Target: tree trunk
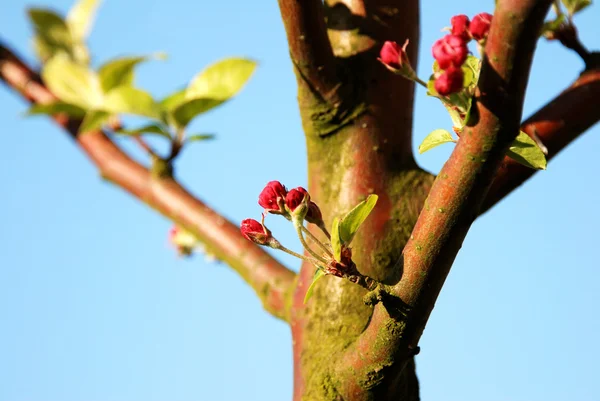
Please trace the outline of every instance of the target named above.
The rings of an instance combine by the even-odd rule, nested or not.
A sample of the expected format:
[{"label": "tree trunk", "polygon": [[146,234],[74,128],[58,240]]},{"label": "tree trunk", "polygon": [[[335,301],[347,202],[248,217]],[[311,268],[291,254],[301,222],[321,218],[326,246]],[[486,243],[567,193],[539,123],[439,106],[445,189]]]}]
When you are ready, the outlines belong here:
[{"label": "tree trunk", "polygon": [[[337,61],[336,76],[341,83],[330,96],[322,96],[295,60],[300,111],[306,136],[310,193],[312,198],[320,205],[326,224],[330,225],[334,217],[345,213],[371,193],[378,193],[378,206],[362,227],[353,243],[353,257],[360,272],[389,285],[395,284],[401,277],[401,252],[409,237],[433,181],[433,176],[417,167],[412,154],[413,83],[389,73],[376,59],[383,38],[400,41],[410,37],[409,55],[415,60],[418,48],[418,1],[406,1],[382,0],[369,2],[372,9],[363,9],[358,1],[329,2],[326,11],[330,38]],[[304,305],[304,295],[315,271],[314,265],[306,264],[302,267],[293,300],[291,322],[293,339],[295,379],[294,400],[419,400],[419,393],[413,358],[407,363],[390,358],[355,388],[344,382],[341,370],[352,369],[341,362],[339,357],[342,351],[355,346],[355,340],[371,319],[373,308],[363,301],[366,290],[348,281],[328,276],[319,281],[309,302]]]}]

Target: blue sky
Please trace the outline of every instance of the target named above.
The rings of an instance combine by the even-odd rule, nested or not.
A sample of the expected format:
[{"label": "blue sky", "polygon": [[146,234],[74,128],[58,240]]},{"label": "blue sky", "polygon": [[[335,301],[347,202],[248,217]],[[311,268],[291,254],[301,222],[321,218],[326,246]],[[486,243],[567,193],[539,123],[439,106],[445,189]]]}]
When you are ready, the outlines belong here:
[{"label": "blue sky", "polygon": [[[0,401],[149,400],[290,400],[292,387],[291,337],[287,326],[266,314],[249,288],[226,266],[207,262],[200,256],[188,260],[176,258],[165,239],[171,223],[104,181],[61,130],[44,118],[24,119],[25,103],[2,87],[0,93],[2,156],[0,160],[0,316]],[[597,378],[600,290],[600,265],[597,258],[600,193],[595,165],[600,145],[600,126],[594,127],[524,186],[476,222],[462,248],[425,330],[417,360],[423,400],[600,400]],[[218,133],[217,141],[196,144],[185,151],[177,164],[177,174],[195,193],[236,222],[246,217],[259,217],[257,195],[268,180],[277,179],[292,187],[306,184],[304,145],[295,98],[295,84],[276,1],[195,2],[146,0],[105,0],[89,41],[96,64],[114,56],[166,51],[170,59],[141,66],[136,82],[159,98],[182,85],[207,64],[228,56],[249,56],[259,61],[259,70],[238,98],[193,122],[193,131]],[[556,43],[540,41],[524,109],[527,116],[568,85],[584,67],[581,61]],[[429,48],[453,14],[492,11],[492,0],[459,2],[423,1],[420,71],[426,77],[432,61]],[[0,14],[1,38],[33,63],[25,6],[47,5],[65,13],[71,0],[28,2],[16,0],[5,3]],[[418,89],[414,141],[416,147],[430,130],[450,127],[450,120],[442,106]],[[599,10],[593,6],[576,18],[583,42],[590,48],[600,49]],[[417,157],[420,166],[437,173],[453,147],[447,145]],[[288,226],[272,219],[272,229],[286,244],[299,249]],[[295,269],[296,261],[283,257]]]}]

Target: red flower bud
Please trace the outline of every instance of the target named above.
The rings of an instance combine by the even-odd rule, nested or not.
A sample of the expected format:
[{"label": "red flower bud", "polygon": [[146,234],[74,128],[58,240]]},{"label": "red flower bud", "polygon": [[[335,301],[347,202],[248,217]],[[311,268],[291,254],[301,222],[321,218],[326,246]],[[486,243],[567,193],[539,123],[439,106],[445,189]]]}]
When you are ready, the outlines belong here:
[{"label": "red flower bud", "polygon": [[294,212],[296,208],[306,201],[307,204],[310,200],[310,197],[308,193],[305,189],[301,187],[297,187],[297,188],[290,190],[287,195],[285,199],[285,203],[291,212]]},{"label": "red flower bud", "polygon": [[322,215],[320,209],[317,204],[311,201],[309,203],[308,211],[305,217],[305,218],[309,223],[313,223],[314,224],[319,225],[323,223]]},{"label": "red flower bud", "polygon": [[479,41],[485,39],[487,36],[489,31],[493,16],[488,13],[480,13],[473,17],[473,19],[470,24],[469,29],[471,35],[475,40]]},{"label": "red flower bud", "polygon": [[469,28],[469,18],[465,15],[456,15],[451,18],[451,26],[452,24],[451,33],[454,35],[460,36],[465,42],[469,42],[471,39],[468,28]]},{"label": "red flower bud", "polygon": [[395,69],[400,69],[402,65],[408,62],[408,58],[405,49],[408,43],[407,43],[402,47],[393,41],[386,41],[381,49],[380,54],[380,61],[390,68]]},{"label": "red flower bud", "polygon": [[265,187],[262,191],[259,196],[258,203],[262,207],[267,211],[271,213],[280,214],[283,212],[279,205],[279,200],[284,201],[287,195],[287,191],[285,187],[278,181],[270,181]]},{"label": "red flower bud", "polygon": [[453,66],[449,68],[440,75],[435,81],[434,86],[437,92],[441,95],[447,95],[461,91],[463,87],[464,74],[461,68]]},{"label": "red flower bud", "polygon": [[437,60],[439,67],[444,70],[452,66],[460,67],[463,64],[467,57],[468,49],[465,41],[461,36],[449,34],[435,42],[432,48],[433,57]]},{"label": "red flower bud", "polygon": [[253,219],[246,219],[241,222],[240,229],[241,232],[244,237],[249,240],[260,245],[268,245],[270,241],[271,237],[271,232],[259,222]]}]

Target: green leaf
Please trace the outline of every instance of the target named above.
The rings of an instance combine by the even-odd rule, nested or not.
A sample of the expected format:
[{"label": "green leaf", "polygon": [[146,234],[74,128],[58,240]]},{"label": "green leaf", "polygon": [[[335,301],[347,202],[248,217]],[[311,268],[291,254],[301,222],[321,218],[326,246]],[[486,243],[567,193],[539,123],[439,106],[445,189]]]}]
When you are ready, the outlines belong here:
[{"label": "green leaf", "polygon": [[160,114],[160,107],[154,100],[150,94],[142,90],[128,86],[121,86],[111,90],[106,95],[103,107],[100,109],[116,113],[122,113],[138,115],[153,118],[159,118]]},{"label": "green leaf", "polygon": [[71,61],[66,55],[61,53],[55,56],[47,62],[42,71],[42,78],[52,93],[64,102],[74,104],[87,109],[99,109],[103,102],[103,92],[98,77],[95,72],[83,65]]},{"label": "green leaf", "polygon": [[163,108],[168,111],[172,111],[174,109],[178,106],[185,102],[186,92],[186,88],[179,90],[174,92],[166,97],[162,99],[160,103]]},{"label": "green leaf", "polygon": [[103,89],[107,91],[119,86],[132,86],[134,79],[134,70],[137,65],[152,58],[160,58],[164,57],[159,54],[152,56],[148,56],[126,57],[118,58],[108,61],[99,68],[98,72]]},{"label": "green leaf", "polygon": [[512,144],[507,152],[507,156],[525,166],[535,169],[545,170],[547,163],[545,155],[536,142],[525,133],[520,131],[518,136]]},{"label": "green leaf", "polygon": [[185,142],[195,142],[207,140],[211,140],[215,138],[215,134],[192,134],[194,135],[187,136],[185,140]]},{"label": "green leaf", "polygon": [[86,39],[90,31],[93,24],[97,8],[100,2],[99,0],[78,0],[68,13],[66,22],[74,38],[81,41]]},{"label": "green leaf", "polygon": [[138,136],[144,134],[152,134],[164,137],[170,140],[172,139],[171,135],[168,130],[164,126],[157,124],[150,124],[138,128],[128,129],[121,129],[115,132],[116,133],[121,135],[130,136]]},{"label": "green leaf", "polygon": [[541,31],[540,36],[543,36],[547,34],[555,31],[565,22],[566,18],[565,14],[561,14],[556,17],[556,19],[545,22],[542,27]]},{"label": "green leaf", "polygon": [[480,70],[480,61],[476,56],[469,55],[466,60],[464,64],[462,65],[462,69],[464,73],[464,78],[463,87],[467,88],[476,85],[478,81]]},{"label": "green leaf", "polygon": [[195,117],[223,103],[223,100],[208,98],[197,98],[199,99],[186,100],[171,111],[171,114],[177,127],[182,128],[186,127]]},{"label": "green leaf", "polygon": [[61,16],[51,10],[36,8],[31,8],[27,11],[33,24],[36,34],[35,45],[38,51],[43,48],[48,57],[52,56],[62,50],[71,56],[73,53],[73,38],[66,23]]},{"label": "green leaf", "polygon": [[420,154],[422,154],[427,151],[435,147],[448,142],[455,142],[449,131],[442,129],[436,129],[426,136],[422,143],[419,146],[418,150]]},{"label": "green leaf", "polygon": [[363,201],[357,205],[340,220],[339,227],[339,233],[342,244],[346,245],[350,244],[359,228],[369,215],[377,203],[378,196],[374,194],[371,194]]},{"label": "green leaf", "polygon": [[111,115],[110,113],[104,111],[94,110],[89,110],[86,114],[79,128],[79,133],[84,133],[95,130],[99,129],[107,122]]},{"label": "green leaf", "polygon": [[331,244],[334,255],[335,260],[341,263],[341,244],[342,242],[340,238],[340,219],[337,217],[335,217],[332,224],[331,233]]},{"label": "green leaf", "polygon": [[36,104],[29,108],[26,115],[53,115],[63,113],[71,117],[75,117],[80,118],[87,114],[85,110],[78,106],[60,101],[57,101],[52,103],[46,104]]},{"label": "green leaf", "polygon": [[311,298],[314,290],[315,283],[324,276],[326,275],[322,268],[317,268],[313,277],[312,283],[310,285],[306,293],[304,300],[304,305]]},{"label": "green leaf", "polygon": [[563,4],[567,10],[568,14],[572,16],[576,13],[579,12],[593,3],[592,2],[591,0],[561,0]]},{"label": "green leaf", "polygon": [[240,58],[230,58],[218,62],[208,67],[195,77],[188,87],[186,94],[187,99],[206,98],[216,99],[224,101],[232,97],[238,93],[246,83],[251,76],[256,66],[256,62],[248,59]]}]

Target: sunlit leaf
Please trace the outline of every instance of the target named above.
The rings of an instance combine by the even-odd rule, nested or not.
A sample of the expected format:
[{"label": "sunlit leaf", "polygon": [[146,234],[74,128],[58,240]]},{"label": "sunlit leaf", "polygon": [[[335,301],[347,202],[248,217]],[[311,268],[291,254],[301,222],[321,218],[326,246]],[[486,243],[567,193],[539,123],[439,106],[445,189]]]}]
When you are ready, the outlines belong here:
[{"label": "sunlit leaf", "polygon": [[448,142],[455,142],[451,134],[447,130],[441,129],[436,129],[426,136],[422,143],[419,146],[418,150],[420,154],[421,154],[435,147]]},{"label": "sunlit leaf", "polygon": [[46,104],[35,104],[29,108],[26,115],[53,115],[63,113],[71,117],[81,118],[85,115],[86,111],[80,107],[76,105],[58,101],[52,103]]},{"label": "sunlit leaf", "polygon": [[186,137],[185,142],[196,142],[208,140],[211,140],[215,138],[215,134],[193,134]]},{"label": "sunlit leaf", "polygon": [[544,170],[546,169],[547,161],[543,151],[532,138],[531,138],[524,132],[520,131],[519,135],[511,145],[507,153],[507,156],[525,166],[530,168]]},{"label": "sunlit leaf", "polygon": [[70,60],[65,54],[58,54],[46,63],[42,71],[42,78],[52,93],[53,93],[61,100],[68,103],[74,104],[87,109],[99,109],[103,102],[103,94],[97,74],[87,67]]},{"label": "sunlit leaf", "polygon": [[114,113],[121,113],[138,115],[153,118],[159,118],[160,114],[160,107],[154,100],[150,94],[142,90],[128,86],[120,86],[110,91],[106,94],[104,103],[102,109]]},{"label": "sunlit leaf", "polygon": [[86,39],[90,31],[93,24],[97,8],[100,4],[100,0],[78,0],[68,13],[66,21],[73,36],[75,38],[82,41]]},{"label": "sunlit leaf", "polygon": [[223,101],[227,100],[237,94],[243,87],[251,76],[256,66],[256,62],[248,59],[240,58],[230,58],[218,62],[208,67],[195,77],[188,87],[186,94],[187,99],[206,98],[217,99]]},{"label": "sunlit leaf", "polygon": [[79,128],[79,133],[83,133],[99,129],[108,122],[111,115],[110,113],[104,111],[94,110],[89,110],[86,114]]},{"label": "sunlit leaf", "polygon": [[150,124],[138,128],[126,129],[121,129],[114,132],[117,134],[128,136],[137,136],[145,134],[150,134],[160,136],[172,140],[171,135],[166,127],[162,126],[158,124]]},{"label": "sunlit leaf", "polygon": [[369,215],[377,203],[378,196],[374,194],[371,194],[363,201],[357,205],[340,220],[339,227],[339,234],[342,244],[346,245],[350,244],[359,228]]},{"label": "sunlit leaf", "polygon": [[173,109],[171,113],[176,125],[180,128],[184,128],[197,116],[223,103],[223,100],[208,98],[199,98],[197,99],[187,100]]},{"label": "sunlit leaf", "polygon": [[152,58],[164,58],[164,55],[159,54],[151,56],[123,57],[114,59],[107,62],[99,68],[98,72],[103,89],[107,91],[119,86],[132,86],[134,81],[134,70],[137,65]]},{"label": "sunlit leaf", "polygon": [[165,110],[170,111],[174,109],[178,106],[185,102],[186,98],[186,88],[175,91],[160,101],[161,105]]},{"label": "sunlit leaf", "polygon": [[324,276],[326,275],[322,268],[317,268],[314,275],[311,283],[306,293],[304,300],[304,305],[311,298],[314,290],[315,283]]},{"label": "sunlit leaf", "polygon": [[73,52],[73,39],[66,23],[61,16],[51,10],[36,8],[29,8],[28,14],[33,24],[36,35],[34,39],[34,46],[41,60],[44,61],[60,51],[62,51],[72,56]]}]

